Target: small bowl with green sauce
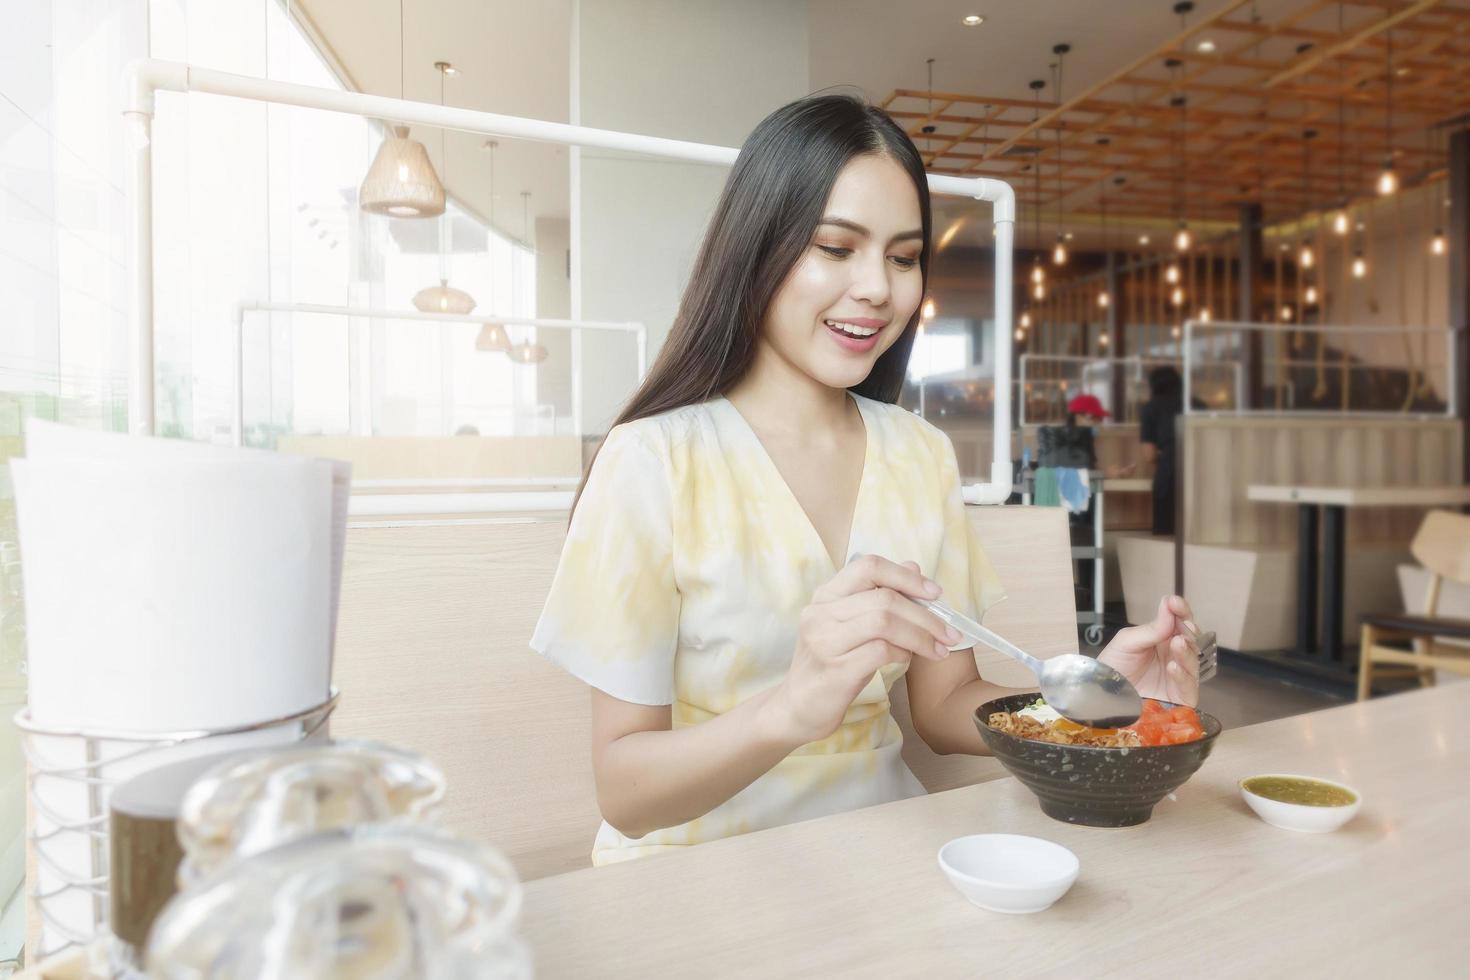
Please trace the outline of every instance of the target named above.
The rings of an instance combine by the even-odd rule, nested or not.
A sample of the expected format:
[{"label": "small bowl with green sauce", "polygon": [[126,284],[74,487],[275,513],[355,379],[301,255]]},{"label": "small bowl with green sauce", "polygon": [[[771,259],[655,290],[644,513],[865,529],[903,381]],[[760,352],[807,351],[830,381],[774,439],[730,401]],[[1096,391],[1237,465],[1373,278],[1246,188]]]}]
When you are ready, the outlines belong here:
[{"label": "small bowl with green sauce", "polygon": [[1361,807],[1361,796],[1352,788],[1327,780],[1306,776],[1282,774],[1263,774],[1242,779],[1239,784],[1244,800],[1261,819],[1276,827],[1303,832],[1322,833],[1336,830],[1349,821]]}]

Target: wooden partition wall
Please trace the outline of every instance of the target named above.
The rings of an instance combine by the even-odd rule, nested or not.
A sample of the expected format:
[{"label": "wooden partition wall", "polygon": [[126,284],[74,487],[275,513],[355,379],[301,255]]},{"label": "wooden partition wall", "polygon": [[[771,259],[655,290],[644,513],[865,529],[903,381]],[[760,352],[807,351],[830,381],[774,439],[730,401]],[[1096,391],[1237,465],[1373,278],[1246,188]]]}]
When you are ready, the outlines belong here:
[{"label": "wooden partition wall", "polygon": [[332,436],[298,435],[280,437],[277,448],[281,451],[351,462],[355,479],[521,478],[565,477],[574,481],[580,475],[582,463],[582,440],[576,436]]},{"label": "wooden partition wall", "polygon": [[[332,725],[335,736],[381,739],[422,751],[446,772],[450,786],[442,821],[452,832],[493,843],[509,856],[526,879],[586,866],[599,819],[590,763],[589,695],[585,685],[528,650],[527,644],[554,573],[564,533],[564,517],[537,519],[361,525],[349,530],[334,676],[343,696]],[[971,521],[1010,594],[987,614],[985,622],[1041,657],[1077,651],[1065,515],[1058,508],[969,508]],[[905,758],[927,788],[938,790],[1004,775],[994,759],[935,755],[906,729]],[[998,684],[1027,684],[1026,669],[992,652],[981,658],[981,670]],[[896,687],[894,714],[907,729],[907,703]]]},{"label": "wooden partition wall", "polygon": [[[1259,548],[1295,546],[1298,514],[1293,506],[1247,501],[1246,488],[1251,484],[1362,486],[1460,485],[1462,449],[1461,423],[1454,419],[1327,419],[1292,417],[1214,417],[1186,416],[1183,429],[1185,540],[1190,544]],[[1406,546],[1423,517],[1423,508],[1381,509],[1351,508],[1346,531],[1350,546]]]}]

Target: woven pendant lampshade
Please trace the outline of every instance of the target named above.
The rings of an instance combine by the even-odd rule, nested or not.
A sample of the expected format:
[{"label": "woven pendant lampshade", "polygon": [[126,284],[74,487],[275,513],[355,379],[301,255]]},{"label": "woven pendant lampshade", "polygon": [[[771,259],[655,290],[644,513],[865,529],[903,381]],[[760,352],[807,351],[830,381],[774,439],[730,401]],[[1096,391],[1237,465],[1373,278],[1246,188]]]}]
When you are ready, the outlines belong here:
[{"label": "woven pendant lampshade", "polygon": [[447,279],[441,279],[439,285],[425,288],[416,293],[412,300],[414,306],[420,311],[430,313],[444,313],[461,315],[470,313],[476,307],[476,302],[468,293],[448,285]]},{"label": "woven pendant lampshade", "polygon": [[409,138],[409,127],[393,126],[392,135],[384,140],[359,189],[359,206],[366,212],[402,218],[425,218],[436,217],[444,213],[446,204],[445,191],[422,143]]},{"label": "woven pendant lampshade", "polygon": [[487,323],[482,326],[476,340],[475,346],[477,350],[487,352],[509,352],[511,348],[510,340],[502,324]]},{"label": "woven pendant lampshade", "polygon": [[539,344],[522,343],[514,346],[509,352],[510,359],[521,364],[535,364],[546,360],[549,352],[545,347]]}]

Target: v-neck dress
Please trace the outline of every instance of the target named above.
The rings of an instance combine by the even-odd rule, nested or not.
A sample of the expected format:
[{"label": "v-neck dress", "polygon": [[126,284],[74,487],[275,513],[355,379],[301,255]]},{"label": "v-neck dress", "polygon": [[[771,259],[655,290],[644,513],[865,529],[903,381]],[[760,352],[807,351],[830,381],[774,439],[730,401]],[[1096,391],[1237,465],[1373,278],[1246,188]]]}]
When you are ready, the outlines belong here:
[{"label": "v-neck dress", "polygon": [[[748,423],[728,400],[719,398],[613,428],[590,472],[568,532],[553,584],[530,646],[596,688],[626,702],[671,706],[674,728],[699,724],[780,683],[791,663],[801,611],[835,570],[822,540]],[[902,408],[853,395],[866,428],[867,452],[851,525],[848,553],[872,553],[897,561],[914,561],[943,587],[946,601],[977,619],[1004,593],[965,516],[954,450],[944,433]],[[906,669],[892,664],[878,672],[852,703],[836,733],[798,749],[731,799],[700,818],[631,840],[604,822],[594,842],[593,863],[604,864],[924,793],[900,757],[902,733],[890,714],[889,691]]]}]

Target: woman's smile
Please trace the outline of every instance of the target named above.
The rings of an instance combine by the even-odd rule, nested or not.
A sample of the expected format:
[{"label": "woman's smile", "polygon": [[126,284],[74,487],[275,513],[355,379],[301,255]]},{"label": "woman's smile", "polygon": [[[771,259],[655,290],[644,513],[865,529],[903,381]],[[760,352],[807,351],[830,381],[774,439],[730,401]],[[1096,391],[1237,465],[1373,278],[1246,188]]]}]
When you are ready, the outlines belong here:
[{"label": "woman's smile", "polygon": [[889,321],[873,318],[853,317],[851,318],[826,318],[822,321],[829,334],[836,343],[845,350],[858,354],[870,352],[877,344],[882,330],[888,325]]}]

